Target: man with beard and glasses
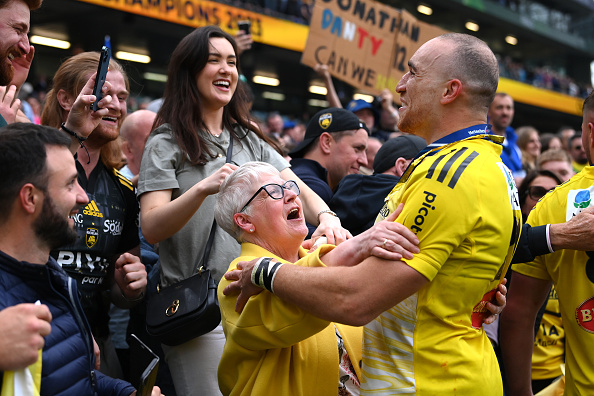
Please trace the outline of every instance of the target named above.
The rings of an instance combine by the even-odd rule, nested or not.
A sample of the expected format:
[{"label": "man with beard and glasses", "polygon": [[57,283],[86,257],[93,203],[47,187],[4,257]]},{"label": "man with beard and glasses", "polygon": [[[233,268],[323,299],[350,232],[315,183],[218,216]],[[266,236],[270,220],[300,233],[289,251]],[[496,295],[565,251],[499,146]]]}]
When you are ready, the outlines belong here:
[{"label": "man with beard and glasses", "polygon": [[18,110],[20,106],[20,100],[15,100],[16,94],[16,86],[7,87],[13,77],[14,72],[13,61],[30,52],[30,46],[28,36],[30,25],[30,11],[40,7],[42,0],[0,0],[0,117],[0,127],[5,125],[9,122],[14,122]]},{"label": "man with beard and glasses", "polygon": [[74,218],[75,228],[79,236],[76,242],[55,247],[51,254],[68,274],[78,281],[83,308],[101,351],[102,372],[121,379],[123,375],[110,334],[108,323],[110,303],[124,309],[132,307],[144,298],[147,280],[145,267],[140,260],[138,225],[139,208],[133,184],[117,171],[122,151],[115,141],[118,137],[121,124],[127,113],[126,101],[129,94],[128,79],[121,65],[112,58],[103,91],[104,96],[98,105],[103,109],[92,113],[88,107],[82,108],[75,105],[79,99],[89,96],[100,56],[98,52],[86,52],[73,56],[61,64],[53,78],[53,86],[47,95],[45,107],[41,117],[41,124],[61,129],[71,140],[71,152],[77,156],[78,181],[87,194],[89,202]]},{"label": "man with beard and glasses", "polygon": [[[0,129],[0,168],[4,172],[0,185],[0,309],[11,316],[0,322],[0,369],[4,371],[0,377],[2,393],[16,385],[21,372],[31,371],[31,381],[39,394],[58,395],[133,395],[136,391],[129,383],[108,377],[94,369],[93,340],[79,300],[76,282],[67,275],[50,255],[50,250],[65,244],[73,243],[77,238],[73,219],[88,202],[85,192],[78,183],[75,162],[69,150],[70,139],[56,129],[32,124],[15,123]],[[152,395],[160,395],[159,389],[154,387]],[[20,394],[15,386],[13,395]]]}]

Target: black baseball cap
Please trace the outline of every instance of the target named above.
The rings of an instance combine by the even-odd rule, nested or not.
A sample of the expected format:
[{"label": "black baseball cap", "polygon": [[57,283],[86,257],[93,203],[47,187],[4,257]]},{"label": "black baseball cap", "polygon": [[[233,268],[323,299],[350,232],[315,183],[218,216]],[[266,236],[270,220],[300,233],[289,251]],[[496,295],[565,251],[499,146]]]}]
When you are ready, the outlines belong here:
[{"label": "black baseball cap", "polygon": [[329,133],[363,129],[369,134],[369,130],[363,121],[358,118],[353,112],[342,108],[329,108],[320,111],[314,115],[308,124],[305,135],[304,140],[288,153],[293,158],[301,158],[305,154],[306,150],[311,143],[325,132]]},{"label": "black baseball cap", "polygon": [[412,159],[423,149],[427,146],[426,142],[423,138],[413,135],[403,135],[390,139],[383,144],[376,154],[373,165],[374,174],[379,174],[384,172],[394,166],[397,159],[401,157],[407,159],[407,160]]}]

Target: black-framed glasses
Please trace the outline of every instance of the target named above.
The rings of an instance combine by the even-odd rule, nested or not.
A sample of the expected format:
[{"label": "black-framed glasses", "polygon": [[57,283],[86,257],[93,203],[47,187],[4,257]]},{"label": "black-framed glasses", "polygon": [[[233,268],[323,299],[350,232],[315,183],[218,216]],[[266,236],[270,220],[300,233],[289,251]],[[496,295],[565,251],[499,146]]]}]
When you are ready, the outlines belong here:
[{"label": "black-framed glasses", "polygon": [[543,197],[546,193],[550,191],[552,189],[547,189],[541,186],[530,186],[528,189],[528,194],[532,199],[537,201]]},{"label": "black-framed glasses", "polygon": [[243,207],[240,211],[240,213],[244,211],[247,207],[258,195],[263,189],[272,199],[277,200],[284,198],[284,190],[289,190],[296,194],[296,195],[300,195],[300,191],[298,186],[296,182],[292,180],[289,180],[282,185],[271,183],[264,185],[257,190],[254,194]]}]

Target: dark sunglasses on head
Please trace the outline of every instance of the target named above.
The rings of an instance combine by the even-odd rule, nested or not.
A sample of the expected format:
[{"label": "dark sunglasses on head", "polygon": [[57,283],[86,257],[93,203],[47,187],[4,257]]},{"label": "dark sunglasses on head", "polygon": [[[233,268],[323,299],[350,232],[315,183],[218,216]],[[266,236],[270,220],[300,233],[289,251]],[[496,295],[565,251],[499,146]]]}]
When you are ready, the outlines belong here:
[{"label": "dark sunglasses on head", "polygon": [[243,207],[239,213],[243,212],[246,208],[256,197],[263,190],[273,199],[278,200],[284,198],[284,190],[289,190],[297,195],[301,194],[299,188],[295,181],[291,180],[285,182],[282,186],[275,183],[271,183],[264,185],[257,190],[254,194]]},{"label": "dark sunglasses on head", "polygon": [[528,195],[534,200],[538,200],[542,198],[547,192],[551,191],[551,189],[547,189],[541,186],[530,186],[528,189]]}]

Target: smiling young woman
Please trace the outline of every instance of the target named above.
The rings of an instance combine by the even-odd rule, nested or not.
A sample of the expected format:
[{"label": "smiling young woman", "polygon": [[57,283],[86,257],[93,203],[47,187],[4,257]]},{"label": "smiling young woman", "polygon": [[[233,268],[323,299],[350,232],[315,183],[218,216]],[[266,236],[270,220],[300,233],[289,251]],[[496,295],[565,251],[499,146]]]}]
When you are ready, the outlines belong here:
[{"label": "smiling young woman", "polygon": [[[317,217],[318,213],[328,209],[327,205],[295,176],[288,163],[250,117],[246,93],[242,85],[238,84],[239,64],[236,44],[233,37],[216,26],[208,26],[194,30],[181,41],[172,54],[163,104],[155,121],[156,128],[148,139],[143,156],[139,177],[138,189],[141,205],[141,218],[143,234],[150,243],[160,242],[161,284],[167,286],[193,275],[199,266],[196,257],[202,257],[214,218],[214,207],[220,184],[238,166],[250,161],[262,161],[270,164],[278,170],[284,180],[295,180],[301,191],[307,218],[314,224],[320,224],[319,231],[343,240],[349,234],[335,217],[328,215]],[[220,394],[217,378],[217,367],[226,340],[220,325],[213,331],[179,346],[164,348],[178,394]],[[233,238],[221,230],[216,230],[208,266],[217,282],[233,259],[239,255],[240,247]],[[226,154],[233,138],[231,162],[226,164]]]}]

